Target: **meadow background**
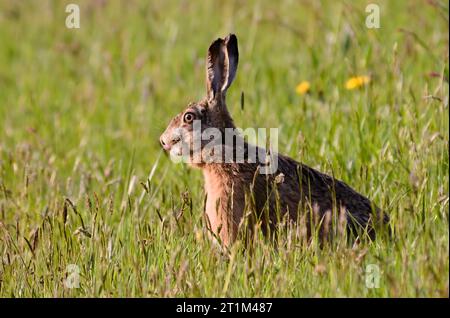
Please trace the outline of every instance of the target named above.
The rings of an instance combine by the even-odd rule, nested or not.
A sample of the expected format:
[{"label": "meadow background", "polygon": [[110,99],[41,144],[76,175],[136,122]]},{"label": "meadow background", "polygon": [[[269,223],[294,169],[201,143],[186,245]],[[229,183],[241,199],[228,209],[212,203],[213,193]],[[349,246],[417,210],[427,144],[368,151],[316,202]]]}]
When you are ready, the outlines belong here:
[{"label": "meadow background", "polygon": [[[310,1],[26,1],[0,0],[0,297],[164,297],[168,296],[357,297],[449,297],[449,166],[448,1]],[[227,257],[218,252],[207,238],[203,213],[202,173],[174,163],[163,154],[157,139],[172,116],[205,94],[204,60],[210,41],[232,32],[237,34],[240,46],[240,63],[237,78],[228,94],[228,105],[238,127],[280,127],[279,150],[311,166],[338,177],[365,194],[390,213],[395,239],[389,240],[382,235],[375,243],[352,246],[339,241],[320,249],[317,243],[307,244],[298,239],[296,231],[286,231],[277,250],[261,238],[250,256],[238,243]],[[76,2],[81,8],[81,29],[66,29],[65,5]],[[377,3],[381,10],[381,29],[368,29],[365,25],[367,3]],[[380,269],[379,288],[366,288],[366,270],[371,263]],[[354,90],[346,90],[345,81],[357,75],[370,76],[370,83]],[[66,288],[63,281],[72,274],[70,263],[79,267],[79,288]],[[297,94],[296,85],[305,80],[311,85],[307,94]],[[241,91],[245,96],[245,106],[241,109]]]}]

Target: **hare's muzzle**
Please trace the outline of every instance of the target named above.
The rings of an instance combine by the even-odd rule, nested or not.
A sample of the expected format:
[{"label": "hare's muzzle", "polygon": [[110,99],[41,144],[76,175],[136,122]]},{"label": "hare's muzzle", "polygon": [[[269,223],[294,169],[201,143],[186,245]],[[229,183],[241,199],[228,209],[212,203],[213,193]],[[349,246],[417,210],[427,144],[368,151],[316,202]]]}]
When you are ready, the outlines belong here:
[{"label": "hare's muzzle", "polygon": [[164,140],[164,139],[162,135],[160,139],[161,146],[162,146],[164,150],[169,151],[171,147],[171,145]]},{"label": "hare's muzzle", "polygon": [[171,150],[172,146],[179,142],[180,140],[180,138],[179,137],[173,138],[164,134],[160,137],[160,143],[164,150],[169,151]]}]

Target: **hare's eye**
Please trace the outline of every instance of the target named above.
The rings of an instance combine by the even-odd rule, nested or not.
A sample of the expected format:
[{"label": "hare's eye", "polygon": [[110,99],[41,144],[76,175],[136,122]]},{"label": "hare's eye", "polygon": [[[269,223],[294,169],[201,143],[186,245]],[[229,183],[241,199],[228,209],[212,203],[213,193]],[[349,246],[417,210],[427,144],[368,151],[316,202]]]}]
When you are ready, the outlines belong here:
[{"label": "hare's eye", "polygon": [[187,112],[184,116],[183,121],[184,119],[184,122],[189,124],[190,123],[194,120],[195,116],[192,112]]}]

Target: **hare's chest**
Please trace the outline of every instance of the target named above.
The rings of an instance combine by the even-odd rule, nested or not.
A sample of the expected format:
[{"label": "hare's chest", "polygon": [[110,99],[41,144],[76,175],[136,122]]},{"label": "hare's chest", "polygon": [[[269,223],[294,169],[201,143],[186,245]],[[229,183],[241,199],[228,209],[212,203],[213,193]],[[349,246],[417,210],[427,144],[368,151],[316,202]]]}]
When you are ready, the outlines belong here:
[{"label": "hare's chest", "polygon": [[239,224],[243,214],[244,200],[244,192],[238,178],[234,178],[226,173],[218,173],[213,171],[204,172],[205,186],[205,190],[207,197],[205,211],[208,224],[212,232],[219,236],[223,243],[227,245],[235,240],[237,233]]},{"label": "hare's chest", "polygon": [[205,211],[210,226],[212,231],[217,233],[217,229],[221,226],[224,217],[225,212],[223,203],[227,201],[225,188],[222,180],[217,176],[209,174],[205,174],[205,192],[207,197]]}]

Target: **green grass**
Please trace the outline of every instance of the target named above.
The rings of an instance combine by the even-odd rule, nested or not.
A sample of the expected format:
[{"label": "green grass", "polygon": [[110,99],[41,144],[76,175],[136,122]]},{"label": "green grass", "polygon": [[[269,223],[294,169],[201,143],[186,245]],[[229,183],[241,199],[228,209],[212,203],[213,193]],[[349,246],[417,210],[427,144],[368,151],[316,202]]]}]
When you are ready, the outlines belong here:
[{"label": "green grass", "polygon": [[[165,1],[157,4],[146,1],[69,1],[81,4],[81,30],[66,29],[65,1],[0,1],[0,297],[123,297],[201,296],[354,297],[449,297],[449,168],[448,1],[375,1],[381,7],[381,29],[365,28],[365,1]],[[240,64],[237,77],[228,94],[228,105],[238,127],[280,127],[279,151],[337,177],[368,196],[390,213],[395,240],[381,238],[374,243],[350,246],[337,241],[321,250],[316,243],[298,245],[296,231],[286,231],[277,250],[259,237],[253,254],[244,251],[238,243],[229,256],[221,255],[207,237],[203,215],[203,186],[201,172],[170,161],[162,152],[157,139],[172,116],[204,94],[204,57],[211,40],[235,31],[240,42]],[[80,270],[80,288],[69,289],[64,286],[68,264],[76,264]],[[360,90],[345,90],[345,81],[353,75],[371,75],[371,83]],[[381,272],[379,288],[366,288],[366,270],[368,264],[376,264]],[[312,83],[309,95],[296,95],[295,86],[304,79]],[[245,109],[240,108],[240,92],[245,91]]]}]

